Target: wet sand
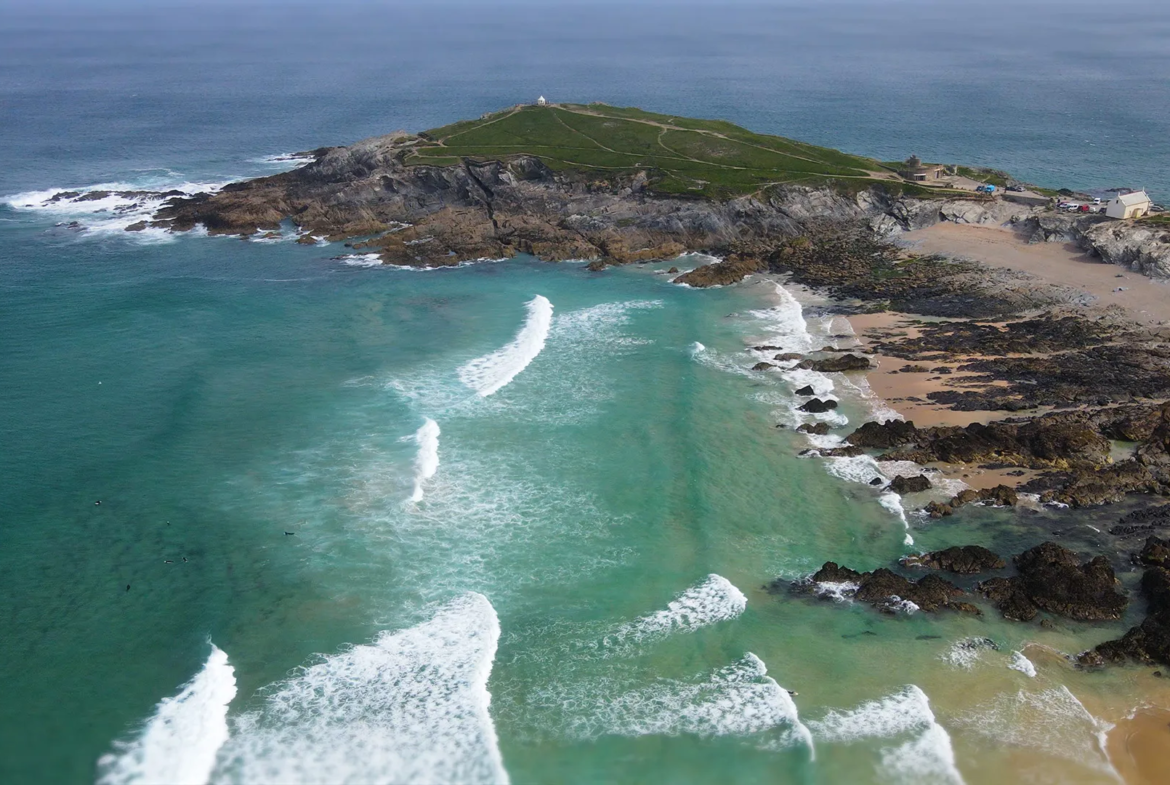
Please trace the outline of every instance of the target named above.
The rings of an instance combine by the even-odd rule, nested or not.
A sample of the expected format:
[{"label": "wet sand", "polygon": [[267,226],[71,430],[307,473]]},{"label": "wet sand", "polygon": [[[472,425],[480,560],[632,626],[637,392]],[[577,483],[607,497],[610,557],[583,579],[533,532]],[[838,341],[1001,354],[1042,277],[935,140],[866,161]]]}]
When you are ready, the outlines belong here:
[{"label": "wet sand", "polygon": [[[1170,285],[1091,257],[1071,244],[1029,244],[1009,229],[941,223],[933,227],[903,235],[917,251],[963,258],[1030,274],[1045,283],[1072,288],[1089,295],[1092,305],[1122,309],[1120,314],[1150,328],[1170,323]],[[1129,785],[1170,784],[1170,707],[1170,689],[1151,685],[1147,693],[1153,705],[1134,709],[1130,715],[1116,721],[1106,737],[1105,751],[1121,779]],[[925,398],[929,392],[961,385],[964,374],[957,372],[941,376],[932,370],[942,364],[931,362],[927,373],[900,371],[913,361],[875,354],[876,369],[867,374],[871,389],[899,413],[920,427],[987,422],[1011,415],[1005,412],[959,412],[931,403]],[[876,335],[893,331],[914,335],[913,317],[891,312],[848,317],[863,347],[871,343]],[[1014,485],[1028,478],[1007,475],[1007,470],[982,470],[972,466],[937,465],[947,477],[956,478],[977,489],[1006,483]]]},{"label": "wet sand", "polygon": [[1120,307],[1137,322],[1151,326],[1170,322],[1170,285],[1090,256],[1072,244],[1052,243],[1029,244],[1017,233],[1009,229],[942,222],[932,227],[901,235],[916,251],[968,259],[1031,274],[1046,283],[1078,289],[1093,297],[1096,305]]}]

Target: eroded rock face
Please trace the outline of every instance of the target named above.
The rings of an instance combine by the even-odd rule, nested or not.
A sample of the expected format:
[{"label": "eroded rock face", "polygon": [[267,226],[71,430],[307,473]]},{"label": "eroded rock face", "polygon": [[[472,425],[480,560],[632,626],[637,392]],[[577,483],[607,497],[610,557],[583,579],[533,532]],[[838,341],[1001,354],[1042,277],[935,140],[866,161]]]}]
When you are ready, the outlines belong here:
[{"label": "eroded rock face", "polygon": [[943,550],[931,552],[920,556],[910,556],[903,559],[903,564],[909,566],[922,567],[965,575],[971,575],[1006,568],[1006,563],[1004,559],[988,549],[978,545],[954,546]]},{"label": "eroded rock face", "polygon": [[1117,590],[1114,572],[1107,559],[1101,555],[1082,564],[1074,553],[1054,542],[1045,542],[1017,556],[1014,561],[1019,574],[1011,578],[997,578],[982,582],[979,587],[984,594],[995,602],[1006,618],[1024,621],[1034,618],[1039,609],[1080,621],[1119,619],[1129,603],[1127,598]]}]

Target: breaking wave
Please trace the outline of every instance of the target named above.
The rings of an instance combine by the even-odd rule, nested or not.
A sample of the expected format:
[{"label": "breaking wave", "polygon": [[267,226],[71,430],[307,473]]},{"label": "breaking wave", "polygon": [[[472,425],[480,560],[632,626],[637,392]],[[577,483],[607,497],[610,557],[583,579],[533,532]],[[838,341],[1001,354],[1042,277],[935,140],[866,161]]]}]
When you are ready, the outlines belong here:
[{"label": "breaking wave", "polygon": [[551,326],[553,307],[548,298],[538,295],[526,304],[528,316],[524,325],[511,343],[492,353],[468,363],[459,369],[459,378],[465,385],[474,389],[482,397],[490,396],[509,383],[533,361],[543,348]]},{"label": "breaking wave", "polygon": [[711,574],[703,581],[689,588],[668,604],[666,608],[638,619],[623,626],[617,634],[619,638],[630,637],[637,639],[670,634],[676,632],[690,632],[709,625],[736,618],[744,612],[747,602],[746,596],[728,580],[716,574]]},{"label": "breaking wave", "polygon": [[423,484],[436,474],[439,464],[439,442],[440,430],[438,424],[430,418],[425,418],[425,422],[418,430],[413,437],[418,445],[418,451],[414,463],[414,488],[410,501],[415,502],[421,501],[424,495]]},{"label": "breaking wave", "polygon": [[778,732],[771,741],[786,746],[806,746],[813,752],[813,736],[799,718],[798,710],[789,693],[767,674],[766,665],[750,651],[739,661],[691,679],[660,679],[654,686],[620,691],[609,683],[588,684],[589,689],[569,695],[564,684],[554,684],[536,694],[536,702],[561,710],[568,708],[571,712],[564,720],[563,732],[571,738],[590,740],[605,736],[692,735],[703,737],[740,736]]},{"label": "breaking wave", "polygon": [[954,752],[949,735],[937,722],[925,693],[915,685],[909,685],[896,693],[845,711],[830,711],[824,718],[808,723],[815,739],[832,743],[849,743],[872,738],[899,740],[909,736],[908,740],[881,750],[881,774],[888,780],[899,783],[921,783],[961,785],[963,780],[956,766]]},{"label": "breaking wave", "polygon": [[215,765],[217,754],[229,737],[227,710],[237,691],[234,670],[224,652],[213,645],[210,656],[201,670],[176,696],[163,699],[136,739],[115,742],[114,751],[99,759],[97,782],[101,785],[145,785],[152,783],[183,785],[202,785],[208,781]]},{"label": "breaking wave", "polygon": [[491,697],[487,687],[499,636],[498,617],[487,598],[471,592],[446,604],[428,621],[403,631],[382,633],[373,643],[352,647],[308,667],[268,691],[263,707],[238,719],[216,774],[219,780],[250,783],[343,782],[435,783],[440,782],[508,783],[489,709]]}]

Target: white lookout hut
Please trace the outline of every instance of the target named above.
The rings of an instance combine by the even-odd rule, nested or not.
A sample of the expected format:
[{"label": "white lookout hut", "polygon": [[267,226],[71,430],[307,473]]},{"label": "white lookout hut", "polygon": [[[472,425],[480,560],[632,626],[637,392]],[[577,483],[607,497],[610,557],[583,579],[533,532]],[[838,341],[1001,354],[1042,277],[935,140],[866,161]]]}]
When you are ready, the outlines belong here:
[{"label": "white lookout hut", "polygon": [[548,102],[543,95],[537,99],[536,104],[538,106],[547,106]]},{"label": "white lookout hut", "polygon": [[1148,195],[1143,190],[1129,194],[1119,195],[1109,202],[1106,208],[1106,215],[1113,218],[1122,219],[1140,218],[1150,213],[1152,202]]}]

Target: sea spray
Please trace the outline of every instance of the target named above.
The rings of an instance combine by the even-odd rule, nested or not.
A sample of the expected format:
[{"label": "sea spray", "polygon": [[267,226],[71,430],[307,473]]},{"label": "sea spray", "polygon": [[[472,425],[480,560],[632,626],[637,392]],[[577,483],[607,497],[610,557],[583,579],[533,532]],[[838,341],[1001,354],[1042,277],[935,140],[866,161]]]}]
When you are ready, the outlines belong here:
[{"label": "sea spray", "polygon": [[508,783],[489,709],[491,697],[487,687],[499,636],[499,623],[491,603],[481,594],[468,593],[443,605],[430,620],[409,629],[381,634],[373,643],[356,646],[327,657],[267,690],[263,707],[240,718],[216,774],[217,780],[252,783],[337,782],[437,783],[442,782]]},{"label": "sea spray", "polygon": [[425,422],[418,430],[413,438],[418,443],[418,451],[414,463],[414,487],[410,501],[418,503],[424,496],[423,484],[435,475],[439,466],[439,442],[440,430],[438,424],[430,418],[425,418]]},{"label": "sea spray", "polygon": [[223,651],[212,645],[212,651],[201,671],[174,696],[163,699],[138,736],[130,740],[115,742],[113,752],[99,758],[97,782],[101,785],[203,785],[211,776],[219,750],[228,740],[227,710],[237,691],[234,670]]},{"label": "sea spray", "polygon": [[1037,677],[1037,671],[1035,666],[1021,651],[1013,651],[1011,659],[1008,665],[1009,668],[1016,670],[1031,678]]},{"label": "sea spray", "polygon": [[508,384],[531,363],[544,347],[552,321],[553,306],[545,296],[537,295],[525,305],[528,315],[525,323],[511,343],[498,350],[468,363],[459,369],[459,378],[467,386],[472,388],[482,397],[490,396]]}]

